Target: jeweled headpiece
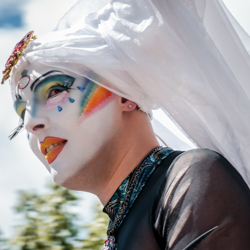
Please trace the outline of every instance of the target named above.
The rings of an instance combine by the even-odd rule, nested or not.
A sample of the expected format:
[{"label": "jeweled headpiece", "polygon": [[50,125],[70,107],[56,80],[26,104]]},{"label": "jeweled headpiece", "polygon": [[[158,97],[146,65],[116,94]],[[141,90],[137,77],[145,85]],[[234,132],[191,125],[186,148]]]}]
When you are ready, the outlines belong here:
[{"label": "jeweled headpiece", "polygon": [[2,85],[6,79],[7,80],[10,76],[11,71],[18,61],[19,57],[23,54],[23,50],[26,48],[30,41],[31,41],[37,38],[33,35],[34,31],[29,31],[20,42],[16,44],[12,53],[8,59],[5,65],[5,70],[1,73],[3,73],[3,77],[1,83]]}]

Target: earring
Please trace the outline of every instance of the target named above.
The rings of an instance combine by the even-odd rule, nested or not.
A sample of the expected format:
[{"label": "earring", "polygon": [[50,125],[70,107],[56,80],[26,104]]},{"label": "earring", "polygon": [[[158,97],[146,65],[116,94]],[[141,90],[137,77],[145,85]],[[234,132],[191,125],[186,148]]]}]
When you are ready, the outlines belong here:
[{"label": "earring", "polygon": [[132,105],[130,104],[127,106],[130,108],[132,108]]}]

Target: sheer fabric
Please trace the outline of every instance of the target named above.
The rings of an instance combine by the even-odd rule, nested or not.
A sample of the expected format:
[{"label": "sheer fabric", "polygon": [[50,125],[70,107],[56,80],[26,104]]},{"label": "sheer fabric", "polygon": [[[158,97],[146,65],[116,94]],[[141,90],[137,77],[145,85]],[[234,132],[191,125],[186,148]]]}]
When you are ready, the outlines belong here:
[{"label": "sheer fabric", "polygon": [[177,156],[178,152],[173,153],[165,159],[155,171],[140,194],[120,228],[117,235],[118,249],[123,250],[127,249],[134,250],[204,250],[208,249],[219,250],[223,249],[232,250],[246,250],[250,249],[250,241],[249,237],[250,229],[250,192],[246,184],[242,178],[226,159],[220,155],[212,151],[203,149],[194,149]]},{"label": "sheer fabric", "polygon": [[25,63],[31,63],[35,61],[48,65],[56,65],[60,68],[76,73],[89,78],[100,84],[100,78],[104,78],[106,83],[102,85],[117,94],[136,102],[143,111],[150,113],[152,109],[161,108],[175,121],[185,134],[199,146],[215,150],[221,153],[236,167],[249,184],[250,157],[248,153],[250,149],[250,133],[249,129],[250,117],[250,93],[248,79],[250,79],[249,38],[219,0],[111,0],[105,5],[106,1],[85,1],[81,1],[67,13],[59,23],[57,30],[43,36],[31,43],[26,52],[13,71],[11,78],[12,90],[17,82],[17,72],[23,69]]}]

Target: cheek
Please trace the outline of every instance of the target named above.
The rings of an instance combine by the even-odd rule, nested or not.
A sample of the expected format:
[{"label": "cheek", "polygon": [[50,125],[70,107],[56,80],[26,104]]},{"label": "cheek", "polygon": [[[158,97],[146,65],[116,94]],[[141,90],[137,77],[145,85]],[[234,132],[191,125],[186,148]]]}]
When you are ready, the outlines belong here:
[{"label": "cheek", "polygon": [[118,127],[119,115],[116,101],[114,96],[112,99],[109,99],[109,103],[106,103],[105,107],[104,107],[97,112],[97,111],[89,117],[85,119],[79,124],[80,132],[84,139],[80,144],[90,147],[94,151],[101,147],[103,143],[107,143],[116,133]]},{"label": "cheek", "polygon": [[69,95],[67,91],[63,91],[62,93],[53,98],[48,99],[44,108],[47,109],[51,109],[57,107],[61,105],[69,100]]}]

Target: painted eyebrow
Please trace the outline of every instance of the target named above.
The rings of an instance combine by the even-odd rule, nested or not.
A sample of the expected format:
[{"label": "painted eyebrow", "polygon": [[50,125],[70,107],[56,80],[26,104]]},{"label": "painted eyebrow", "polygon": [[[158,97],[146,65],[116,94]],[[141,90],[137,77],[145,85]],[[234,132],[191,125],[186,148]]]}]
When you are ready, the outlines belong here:
[{"label": "painted eyebrow", "polygon": [[45,80],[42,78],[44,78],[49,75],[53,73],[58,72],[63,73],[63,72],[55,70],[51,71],[50,71],[44,74],[35,80],[30,87],[30,88],[32,92],[35,86],[38,81]]},{"label": "painted eyebrow", "polygon": [[26,101],[23,101],[22,99],[18,99],[14,101],[14,108],[16,104],[22,103],[26,103]]},{"label": "painted eyebrow", "polygon": [[15,93],[16,100],[22,100],[22,99],[21,95],[17,93],[16,95]]}]

